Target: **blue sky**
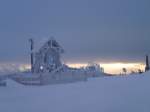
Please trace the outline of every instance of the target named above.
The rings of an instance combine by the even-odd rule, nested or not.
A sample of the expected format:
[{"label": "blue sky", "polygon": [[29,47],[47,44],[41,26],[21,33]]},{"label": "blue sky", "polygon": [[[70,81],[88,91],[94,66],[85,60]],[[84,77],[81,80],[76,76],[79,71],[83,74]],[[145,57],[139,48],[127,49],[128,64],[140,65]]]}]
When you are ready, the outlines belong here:
[{"label": "blue sky", "polygon": [[150,6],[150,0],[1,0],[0,3],[0,62],[9,62],[13,61],[18,62],[29,62],[29,46],[28,39],[33,38],[37,41],[42,41],[50,37],[50,36],[54,36],[60,43],[64,48],[66,52],[64,56],[65,60],[75,61],[84,60],[82,61],[96,60],[117,60],[122,61],[126,60],[133,61],[137,61],[141,60],[146,54],[150,52]]}]

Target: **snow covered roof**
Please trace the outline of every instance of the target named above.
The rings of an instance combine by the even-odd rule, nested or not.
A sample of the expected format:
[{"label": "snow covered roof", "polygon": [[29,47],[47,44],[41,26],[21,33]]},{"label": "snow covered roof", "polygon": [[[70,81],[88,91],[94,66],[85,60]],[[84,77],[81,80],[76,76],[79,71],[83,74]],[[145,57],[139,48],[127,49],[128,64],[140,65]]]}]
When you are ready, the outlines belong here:
[{"label": "snow covered roof", "polygon": [[39,50],[41,52],[47,49],[52,48],[56,49],[62,53],[65,51],[63,49],[59,44],[54,38],[50,38]]}]

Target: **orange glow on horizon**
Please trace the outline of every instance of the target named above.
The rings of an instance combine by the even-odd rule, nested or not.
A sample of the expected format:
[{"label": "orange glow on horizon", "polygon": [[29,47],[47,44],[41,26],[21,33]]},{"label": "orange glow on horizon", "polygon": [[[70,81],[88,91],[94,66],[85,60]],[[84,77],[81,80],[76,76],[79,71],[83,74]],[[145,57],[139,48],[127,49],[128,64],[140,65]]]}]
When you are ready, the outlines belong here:
[{"label": "orange glow on horizon", "polygon": [[[114,74],[118,74],[122,73],[122,69],[125,68],[127,69],[127,73],[131,73],[132,71],[137,72],[140,68],[140,70],[144,71],[145,65],[142,63],[125,63],[117,62],[119,63],[115,62],[113,63],[98,63],[100,66],[104,68],[105,73]],[[72,63],[67,65],[74,68],[78,68],[85,67],[88,65],[84,63],[73,63],[75,64]]]},{"label": "orange glow on horizon", "polygon": [[[137,72],[139,69],[143,71],[144,71],[145,66],[144,64],[139,62],[138,64],[138,62],[134,63],[128,62],[129,63],[116,62],[113,62],[109,63],[97,63],[97,64],[101,65],[99,66],[104,68],[104,72],[106,73],[113,74],[118,74],[122,73],[122,69],[125,68],[127,69],[127,73],[131,73],[131,71]],[[31,69],[31,68],[30,64],[0,64],[0,70],[4,69],[2,68],[6,68],[12,70],[14,69],[15,70],[19,69],[17,70],[21,71],[25,71]],[[70,67],[77,68],[85,67],[89,64],[87,63],[68,63],[66,64]]]}]

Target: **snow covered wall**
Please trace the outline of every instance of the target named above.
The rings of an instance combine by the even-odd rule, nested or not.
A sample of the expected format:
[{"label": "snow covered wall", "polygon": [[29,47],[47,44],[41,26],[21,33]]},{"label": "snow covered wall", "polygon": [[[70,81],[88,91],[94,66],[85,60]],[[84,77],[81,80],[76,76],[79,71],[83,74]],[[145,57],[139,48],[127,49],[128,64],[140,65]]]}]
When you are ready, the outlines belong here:
[{"label": "snow covered wall", "polygon": [[7,87],[0,87],[0,112],[150,112],[150,76],[150,72],[148,72],[141,75],[122,76],[106,77],[102,77],[94,79],[91,79],[86,82],[81,82],[69,84],[55,85],[35,87],[33,86],[24,86],[14,82],[10,80],[7,81]]}]

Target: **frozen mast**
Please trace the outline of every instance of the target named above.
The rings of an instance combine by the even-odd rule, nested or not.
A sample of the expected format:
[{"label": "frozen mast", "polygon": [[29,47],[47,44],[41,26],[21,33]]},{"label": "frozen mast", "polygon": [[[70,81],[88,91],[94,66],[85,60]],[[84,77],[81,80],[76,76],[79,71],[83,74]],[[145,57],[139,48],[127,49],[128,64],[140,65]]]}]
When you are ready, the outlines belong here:
[{"label": "frozen mast", "polygon": [[146,64],[145,71],[146,71],[150,70],[149,62],[149,58],[147,54],[146,56]]},{"label": "frozen mast", "polygon": [[34,60],[34,56],[33,52],[34,46],[34,42],[32,38],[30,39],[29,40],[29,41],[31,45],[30,48],[31,46],[31,71],[34,72],[34,66],[33,68]]}]

